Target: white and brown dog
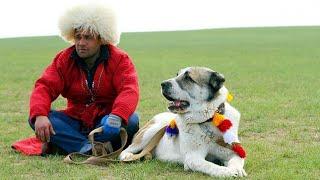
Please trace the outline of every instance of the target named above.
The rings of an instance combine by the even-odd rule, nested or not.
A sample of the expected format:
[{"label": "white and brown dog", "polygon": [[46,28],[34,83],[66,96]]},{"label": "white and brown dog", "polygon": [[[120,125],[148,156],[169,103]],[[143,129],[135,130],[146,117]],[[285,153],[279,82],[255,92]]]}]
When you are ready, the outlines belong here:
[{"label": "white and brown dog", "polygon": [[[247,175],[244,169],[244,159],[239,156],[232,148],[226,146],[222,146],[219,140],[223,139],[223,133],[210,121],[217,110],[231,121],[232,125],[229,130],[233,135],[233,142],[239,143],[238,134],[238,129],[240,117],[240,113],[227,102],[228,89],[223,85],[225,79],[222,75],[207,68],[199,67],[190,67],[181,70],[176,77],[165,81],[161,84],[163,96],[169,101],[169,112],[160,113],[155,116],[142,128],[139,131],[133,140],[132,144],[120,154],[120,160],[130,159],[130,157],[139,152],[146,146],[154,135],[161,129],[166,126],[174,119],[179,130],[179,134],[175,136],[168,135],[164,135],[152,152],[154,157],[164,161],[183,163],[185,170],[198,171],[212,176],[225,177],[237,176],[242,177]],[[213,163],[213,159],[219,160],[223,166]]]}]

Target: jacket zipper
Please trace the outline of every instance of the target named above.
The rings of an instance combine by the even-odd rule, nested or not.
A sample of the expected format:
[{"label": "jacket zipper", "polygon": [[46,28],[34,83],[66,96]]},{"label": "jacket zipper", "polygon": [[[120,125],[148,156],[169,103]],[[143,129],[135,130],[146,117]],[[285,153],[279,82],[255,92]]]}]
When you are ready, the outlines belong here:
[{"label": "jacket zipper", "polygon": [[92,81],[91,88],[90,88],[88,80],[90,77],[90,79],[94,77],[91,77],[92,75],[89,70],[87,70],[87,74],[88,76],[86,80],[84,81],[87,83],[85,83],[91,97],[90,100],[86,105],[87,106],[88,106],[94,102],[95,101],[95,97],[93,89],[94,89],[94,82],[93,78]]}]

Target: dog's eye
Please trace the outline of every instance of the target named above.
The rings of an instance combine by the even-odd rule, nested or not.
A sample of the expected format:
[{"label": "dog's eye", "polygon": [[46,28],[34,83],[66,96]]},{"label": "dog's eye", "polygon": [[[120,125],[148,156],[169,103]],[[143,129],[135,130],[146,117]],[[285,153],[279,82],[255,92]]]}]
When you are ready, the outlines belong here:
[{"label": "dog's eye", "polygon": [[189,73],[186,72],[184,77],[186,80],[191,82],[196,83],[190,76]]}]

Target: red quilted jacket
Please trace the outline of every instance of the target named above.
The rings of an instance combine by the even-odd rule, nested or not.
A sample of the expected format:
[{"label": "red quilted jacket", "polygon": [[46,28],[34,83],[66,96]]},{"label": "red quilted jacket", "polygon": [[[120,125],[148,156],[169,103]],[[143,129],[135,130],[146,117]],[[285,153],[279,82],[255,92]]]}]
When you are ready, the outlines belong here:
[{"label": "red quilted jacket", "polygon": [[131,60],[125,52],[114,46],[108,44],[108,58],[98,65],[93,78],[92,89],[91,91],[88,86],[86,73],[72,57],[71,55],[75,48],[74,46],[68,48],[57,54],[53,61],[45,70],[40,78],[36,81],[35,86],[30,99],[30,118],[33,123],[36,116],[48,116],[52,103],[60,94],[67,99],[67,108],[62,111],[68,115],[83,122],[85,126],[92,128],[96,120],[107,114],[111,113],[120,116],[126,125],[129,117],[135,110],[139,99],[139,92],[137,74],[134,66]]}]

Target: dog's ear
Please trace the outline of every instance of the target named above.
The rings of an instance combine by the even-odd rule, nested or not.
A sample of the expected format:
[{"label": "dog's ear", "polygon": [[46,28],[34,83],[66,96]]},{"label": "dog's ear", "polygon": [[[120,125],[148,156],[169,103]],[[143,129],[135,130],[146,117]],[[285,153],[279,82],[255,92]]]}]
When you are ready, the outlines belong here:
[{"label": "dog's ear", "polygon": [[210,86],[213,88],[214,92],[218,91],[223,85],[223,84],[225,81],[225,79],[223,75],[217,72],[211,72],[211,73],[209,81]]}]

